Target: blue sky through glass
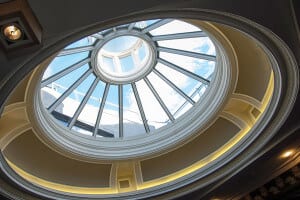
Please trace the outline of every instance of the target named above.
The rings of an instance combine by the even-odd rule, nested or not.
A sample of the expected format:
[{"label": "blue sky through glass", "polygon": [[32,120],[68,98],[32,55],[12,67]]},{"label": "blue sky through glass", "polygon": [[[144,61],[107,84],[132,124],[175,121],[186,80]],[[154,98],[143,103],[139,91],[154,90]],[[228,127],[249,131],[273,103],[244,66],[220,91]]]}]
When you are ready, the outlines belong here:
[{"label": "blue sky through glass", "polygon": [[112,52],[115,53],[119,53],[123,51],[125,51],[129,49],[136,43],[139,38],[132,36],[122,36],[115,38],[106,43],[102,48],[106,51]]},{"label": "blue sky through glass", "polygon": [[[206,37],[202,37],[200,38],[192,38],[178,39],[162,41],[158,41],[159,46],[165,47],[178,49],[192,52],[208,54],[209,55],[215,55],[215,49],[210,39]],[[194,43],[198,44],[197,46],[193,45],[190,45]]]},{"label": "blue sky through glass", "polygon": [[134,69],[134,64],[132,56],[127,56],[125,57],[120,59],[121,65],[123,72],[129,72]]},{"label": "blue sky through glass", "polygon": [[53,60],[47,68],[45,72],[44,71],[43,79],[45,79],[62,70],[88,57],[88,52],[84,52],[80,53],[63,56],[57,57],[54,59]]},{"label": "blue sky through glass", "polygon": [[79,68],[80,69],[75,70],[63,77],[48,85],[47,87],[52,88],[55,90],[58,95],[57,98],[69,88],[84,72],[89,68],[88,65],[85,65]]},{"label": "blue sky through glass", "polygon": [[141,48],[138,49],[138,55],[140,60],[143,60],[146,56],[146,47],[143,43],[141,47]]},{"label": "blue sky through glass", "polygon": [[[156,129],[168,123],[169,119],[143,80],[136,83],[137,87],[148,122],[151,130]],[[145,132],[138,107],[130,84],[123,86],[124,125],[124,135],[128,136],[137,134],[142,130]],[[189,71],[197,74],[205,78],[211,77],[214,71],[215,66],[215,62],[168,53],[158,52],[160,57]],[[185,99],[177,93],[168,85],[154,74],[147,76],[170,111],[177,117],[182,114],[192,106],[188,102],[179,112],[178,109],[185,103]],[[179,72],[161,64],[154,67],[159,71],[190,97],[196,90],[198,95],[191,97],[197,102],[207,87],[202,87],[200,82],[193,79]],[[199,38],[193,38],[159,41],[157,45],[166,47],[211,55],[216,55],[215,49],[214,45],[208,37],[203,37]],[[100,124],[100,127],[118,136],[118,85],[111,85],[104,108],[103,117]],[[100,80],[78,118],[81,121],[90,125],[94,125],[96,120],[97,115],[103,94],[105,83]],[[76,63],[88,57],[90,52],[83,52],[55,58],[48,67],[43,75],[43,79],[47,78]],[[96,76],[92,73],[88,78],[81,83],[63,102],[63,104],[69,104],[70,110],[63,113],[71,117],[74,113],[87,92]],[[47,86],[52,89],[54,84],[57,98],[81,76],[85,71],[89,69],[89,63],[77,69]],[[178,20],[177,19],[150,32],[150,34],[157,35],[162,35],[186,32],[201,31],[198,27]],[[133,36],[121,36],[106,43],[103,47],[104,50],[114,53],[119,53],[127,50],[133,46],[140,38]],[[67,46],[66,49],[92,45],[98,42],[95,38],[90,36],[81,39]],[[120,62],[123,72],[130,72],[134,67],[133,56],[120,57]],[[159,20],[149,20],[136,23],[135,27],[141,29],[154,23]],[[144,44],[137,50],[138,57],[141,61],[146,57],[146,48]],[[103,57],[103,63],[111,68],[114,66],[113,58]],[[130,127],[134,124],[137,128]],[[78,127],[73,129],[79,131]],[[64,106],[66,110],[68,106]]]},{"label": "blue sky through glass", "polygon": [[214,71],[215,62],[211,61],[206,61],[208,60],[194,58],[186,56],[173,54],[169,53],[162,52],[161,54],[160,52],[160,57],[163,58],[168,61],[187,70],[195,73],[205,78],[208,78]]}]

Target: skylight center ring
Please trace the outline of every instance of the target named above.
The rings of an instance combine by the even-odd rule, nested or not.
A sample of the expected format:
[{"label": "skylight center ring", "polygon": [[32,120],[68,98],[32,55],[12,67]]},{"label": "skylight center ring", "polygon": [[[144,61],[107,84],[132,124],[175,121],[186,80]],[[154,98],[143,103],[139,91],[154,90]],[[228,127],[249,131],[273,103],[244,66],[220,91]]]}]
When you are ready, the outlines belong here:
[{"label": "skylight center ring", "polygon": [[[96,75],[104,81],[108,83],[115,84],[126,84],[134,82],[139,80],[143,78],[149,74],[152,70],[156,63],[157,54],[157,50],[156,46],[154,42],[148,35],[143,33],[138,30],[119,29],[105,34],[103,34],[103,39],[96,44],[95,48],[92,52],[91,57],[92,58],[91,63],[93,69]],[[122,42],[124,40],[132,42],[130,44]],[[123,49],[122,46],[126,46]]]}]

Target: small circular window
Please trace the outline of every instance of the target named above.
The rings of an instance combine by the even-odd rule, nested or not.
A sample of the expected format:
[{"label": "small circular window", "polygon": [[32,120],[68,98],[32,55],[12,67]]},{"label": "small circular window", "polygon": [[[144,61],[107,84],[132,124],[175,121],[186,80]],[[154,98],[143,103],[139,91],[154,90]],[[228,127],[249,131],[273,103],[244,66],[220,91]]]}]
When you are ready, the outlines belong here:
[{"label": "small circular window", "polygon": [[132,31],[129,35],[128,30],[124,30],[110,33],[98,45],[98,50],[95,55],[91,56],[95,58],[95,63],[93,64],[95,73],[97,75],[104,81],[117,84],[129,84],[137,80],[144,78],[152,69],[155,65],[156,59],[156,48],[154,43],[148,36],[137,31]]}]

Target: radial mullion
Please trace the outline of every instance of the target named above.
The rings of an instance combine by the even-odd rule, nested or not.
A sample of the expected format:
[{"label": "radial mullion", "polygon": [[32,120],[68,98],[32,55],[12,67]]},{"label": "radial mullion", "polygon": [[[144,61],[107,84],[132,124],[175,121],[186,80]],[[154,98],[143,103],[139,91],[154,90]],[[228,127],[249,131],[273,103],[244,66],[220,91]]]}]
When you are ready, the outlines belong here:
[{"label": "radial mullion", "polygon": [[133,51],[131,54],[131,56],[133,60],[133,62],[135,66],[139,66],[139,65],[141,62],[138,55],[138,51]]},{"label": "radial mullion", "polygon": [[114,68],[114,72],[117,73],[122,73],[123,70],[122,69],[121,63],[119,57],[115,56],[116,57],[113,57]]},{"label": "radial mullion", "polygon": [[119,137],[122,138],[124,136],[123,131],[124,127],[123,129],[123,85],[118,85],[118,95],[119,111]]},{"label": "radial mullion", "polygon": [[65,49],[59,52],[57,56],[57,57],[62,56],[73,54],[83,52],[90,51],[94,49],[94,46],[92,45],[88,46],[78,47],[67,49]]},{"label": "radial mullion", "polygon": [[[191,97],[193,98],[199,90],[200,90],[206,85],[201,84],[192,94]],[[182,109],[186,106],[187,102],[185,102],[175,111],[174,116]]]},{"label": "radial mullion", "polygon": [[93,70],[91,69],[90,69],[86,71],[78,80],[73,83],[71,87],[70,87],[55,101],[48,109],[49,112],[51,113],[65,98],[71,94],[73,90],[77,87],[91,74]]},{"label": "radial mullion", "polygon": [[141,100],[139,96],[139,94],[137,90],[136,84],[135,83],[131,83],[131,84],[135,97],[137,103],[141,116],[144,126],[144,127],[146,131],[146,133],[149,133],[150,132],[149,125],[148,125],[144,110],[142,105]]},{"label": "radial mullion", "polygon": [[154,95],[157,100],[167,115],[172,122],[175,120],[173,116],[170,112],[166,105],[164,104],[163,100],[162,100],[157,92],[151,83],[148,79],[149,78],[145,77],[144,80],[148,86],[151,91]]},{"label": "radial mullion", "polygon": [[100,122],[103,112],[104,107],[108,93],[110,85],[109,83],[106,83],[103,95],[100,106],[96,121],[94,129],[93,136],[96,136]]},{"label": "radial mullion", "polygon": [[191,72],[176,65],[165,60],[161,58],[157,58],[158,62],[177,71],[185,75],[201,82],[206,85],[209,85],[210,81],[196,74]]},{"label": "radial mullion", "polygon": [[142,30],[141,32],[144,33],[146,33],[157,28],[170,22],[174,20],[171,19],[164,19],[160,20],[150,25],[143,29]]},{"label": "radial mullion", "polygon": [[69,124],[68,125],[69,129],[71,129],[74,125],[79,116],[87,102],[90,97],[92,93],[95,89],[97,85],[98,81],[99,83],[99,78],[95,78],[95,79],[91,85],[89,89],[80,104],[72,118]]},{"label": "radial mullion", "polygon": [[153,41],[168,40],[180,39],[191,38],[203,37],[207,37],[207,35],[202,31],[196,31],[194,32],[189,32],[181,33],[171,34],[161,35],[153,36],[152,39]]},{"label": "radial mullion", "polygon": [[179,88],[172,82],[170,80],[157,70],[155,69],[153,69],[153,72],[158,76],[164,81],[178,93],[183,97],[189,102],[193,105],[195,104],[195,101],[187,95]]},{"label": "radial mullion", "polygon": [[[198,91],[199,91],[204,87],[207,85],[202,84],[191,94],[191,98],[195,98],[194,97]],[[174,117],[185,105],[186,107],[187,102],[184,102],[176,111],[174,114]],[[212,75],[210,75],[209,78],[210,79]]]},{"label": "radial mullion", "polygon": [[137,22],[135,22],[131,23],[128,27],[128,29],[129,31],[133,29],[136,23]]},{"label": "radial mullion", "polygon": [[88,63],[89,61],[90,63],[91,58],[87,58],[85,59],[84,59],[64,69],[49,77],[42,81],[41,82],[41,87],[43,87],[55,81],[68,74],[84,65]]},{"label": "radial mullion", "polygon": [[158,47],[157,50],[163,52],[175,54],[191,57],[195,58],[202,59],[210,61],[216,61],[216,56],[205,54],[193,52],[187,51],[176,49],[164,47]]}]

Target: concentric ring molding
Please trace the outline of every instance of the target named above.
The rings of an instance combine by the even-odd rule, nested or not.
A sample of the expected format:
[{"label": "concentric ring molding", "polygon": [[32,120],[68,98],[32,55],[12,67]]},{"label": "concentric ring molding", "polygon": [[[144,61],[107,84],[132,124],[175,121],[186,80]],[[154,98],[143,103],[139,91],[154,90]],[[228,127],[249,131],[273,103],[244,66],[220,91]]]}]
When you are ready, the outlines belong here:
[{"label": "concentric ring molding", "polygon": [[[269,57],[272,64],[274,75],[274,85],[275,91],[268,105],[264,105],[268,107],[260,118],[258,123],[252,128],[247,136],[238,142],[240,144],[223,154],[217,159],[209,162],[203,167],[190,171],[186,174],[182,174],[182,176],[175,176],[173,181],[163,183],[159,181],[146,189],[143,189],[126,193],[99,195],[72,194],[73,198],[79,197],[102,198],[113,197],[121,199],[125,197],[128,198],[143,198],[161,194],[172,191],[176,188],[181,188],[176,193],[170,192],[167,197],[173,197],[179,194],[183,194],[187,190],[193,190],[206,185],[238,169],[240,170],[248,164],[249,160],[272,136],[284,121],[294,101],[295,95],[298,89],[298,73],[295,60],[291,55],[289,50],[284,43],[270,32],[262,27],[250,21],[225,14],[216,13],[205,11],[201,12],[190,9],[188,13],[180,12],[172,12],[185,17],[194,18],[193,14],[200,14],[196,17],[219,21],[234,26],[247,32],[253,36],[261,36],[260,41],[256,41]],[[58,192],[52,189],[46,190],[32,185],[25,181],[14,173],[5,163],[0,165],[4,171],[9,172],[7,175],[16,182],[27,189],[43,196],[64,198],[68,199],[71,194],[63,191]],[[282,76],[287,76],[290,82],[286,83],[282,83]],[[225,168],[221,166],[228,162]],[[260,133],[262,134],[251,134],[251,132]],[[278,67],[287,67],[283,69]],[[272,123],[269,122],[272,118]],[[275,107],[279,105],[281,107]]]}]

